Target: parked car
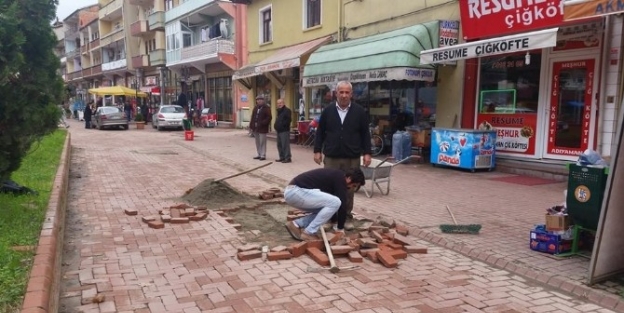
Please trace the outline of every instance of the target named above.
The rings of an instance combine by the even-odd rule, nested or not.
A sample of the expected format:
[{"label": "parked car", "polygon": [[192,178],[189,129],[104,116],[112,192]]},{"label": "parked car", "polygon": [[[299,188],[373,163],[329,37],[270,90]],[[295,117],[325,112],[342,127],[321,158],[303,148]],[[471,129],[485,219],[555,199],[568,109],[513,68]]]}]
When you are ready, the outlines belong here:
[{"label": "parked car", "polygon": [[92,120],[92,127],[99,129],[115,127],[120,127],[126,130],[129,128],[128,122],[125,114],[120,108],[112,106],[105,106],[97,108]]},{"label": "parked car", "polygon": [[170,128],[183,129],[183,121],[186,116],[184,108],[180,106],[176,105],[163,105],[155,112],[152,118],[152,127],[161,130],[166,128]]}]

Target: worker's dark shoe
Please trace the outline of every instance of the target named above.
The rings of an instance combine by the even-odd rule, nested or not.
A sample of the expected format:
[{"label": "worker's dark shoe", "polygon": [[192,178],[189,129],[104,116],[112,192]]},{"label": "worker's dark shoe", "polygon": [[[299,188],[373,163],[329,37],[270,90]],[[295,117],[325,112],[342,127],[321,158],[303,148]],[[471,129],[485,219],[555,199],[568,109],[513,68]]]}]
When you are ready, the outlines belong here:
[{"label": "worker's dark shoe", "polygon": [[291,159],[285,159],[287,160],[283,160],[282,163],[291,163],[292,162]]},{"label": "worker's dark shoe", "polygon": [[301,238],[301,234],[302,232],[300,228],[295,225],[294,221],[290,221],[286,223],[285,226],[292,237],[297,240],[302,240]]}]

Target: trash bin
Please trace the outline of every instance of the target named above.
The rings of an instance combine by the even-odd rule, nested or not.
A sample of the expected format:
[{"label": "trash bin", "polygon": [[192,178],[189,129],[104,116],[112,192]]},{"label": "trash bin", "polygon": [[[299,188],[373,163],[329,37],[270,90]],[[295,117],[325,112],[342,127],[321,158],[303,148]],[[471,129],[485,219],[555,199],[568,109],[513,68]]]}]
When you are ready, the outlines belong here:
[{"label": "trash bin", "polygon": [[567,189],[566,204],[569,215],[575,225],[588,229],[595,230],[597,229],[607,178],[609,172],[607,167],[590,167],[573,164],[569,164],[568,188]]}]

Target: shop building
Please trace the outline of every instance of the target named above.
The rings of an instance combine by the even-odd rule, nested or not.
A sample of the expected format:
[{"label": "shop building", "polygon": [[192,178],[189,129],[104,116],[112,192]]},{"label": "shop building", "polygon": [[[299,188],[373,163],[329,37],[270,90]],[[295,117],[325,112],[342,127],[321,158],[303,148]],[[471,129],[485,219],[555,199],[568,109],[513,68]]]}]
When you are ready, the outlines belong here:
[{"label": "shop building", "polygon": [[608,158],[615,127],[615,118],[621,92],[619,87],[622,17],[601,17],[579,21],[563,22],[564,2],[519,2],[508,7],[498,6],[491,0],[459,1],[463,39],[467,42],[455,46],[423,51],[420,55],[421,63],[436,64],[452,61],[465,63],[461,126],[465,128],[495,128],[497,132],[497,158],[516,164],[536,163],[551,164],[562,170],[564,164],[577,159],[578,155],[587,149],[594,149]]},{"label": "shop building", "polygon": [[180,92],[186,92],[188,101],[193,105],[201,97],[204,101],[204,106],[217,115],[219,125],[234,125],[236,117],[236,109],[240,96],[238,91],[232,89],[232,74],[243,64],[235,55],[244,55],[246,28],[239,22],[245,19],[246,13],[246,6],[224,1],[188,0],[189,1],[169,0],[164,2],[165,6],[166,65],[169,71],[169,85],[174,87],[173,92],[165,96],[165,102],[174,104]]},{"label": "shop building", "polygon": [[[385,133],[392,134],[395,130],[410,126],[420,129],[428,129],[435,125],[449,127],[458,123],[460,111],[463,62],[448,62],[443,65],[423,64],[419,58],[420,51],[457,44],[459,33],[459,13],[457,1],[438,1],[434,3],[415,1],[401,1],[394,5],[387,5],[387,1],[369,1],[341,1],[340,8],[343,24],[339,43],[326,45],[313,52],[304,67],[302,84],[309,95],[311,113],[317,114],[335,99],[334,92],[337,82],[345,80],[353,84],[353,100],[364,107],[370,113],[370,121],[381,128]],[[361,14],[361,12],[375,12],[375,14]]]},{"label": "shop building", "polygon": [[[276,102],[278,98],[284,98],[286,106],[293,111],[293,122],[299,119],[299,107],[309,107],[309,97],[307,98],[301,83],[301,70],[311,53],[323,45],[336,40],[338,32],[340,14],[338,2],[326,0],[255,0],[251,1],[234,1],[247,4],[248,9],[247,24],[249,28],[259,30],[249,32],[247,44],[249,53],[248,61],[244,67],[234,73],[232,79],[236,81],[236,87],[241,93],[244,98],[240,108],[241,112],[246,112],[256,104],[254,100],[257,95],[263,95],[271,106],[273,116],[276,116]],[[245,126],[245,121],[241,121],[240,126]]]}]

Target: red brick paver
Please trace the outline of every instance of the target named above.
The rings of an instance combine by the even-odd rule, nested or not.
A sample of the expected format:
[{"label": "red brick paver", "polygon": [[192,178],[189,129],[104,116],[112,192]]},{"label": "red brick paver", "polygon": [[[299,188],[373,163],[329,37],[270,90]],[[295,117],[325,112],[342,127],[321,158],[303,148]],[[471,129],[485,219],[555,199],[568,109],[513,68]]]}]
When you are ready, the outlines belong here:
[{"label": "red brick paver", "polygon": [[[365,259],[358,269],[333,274],[321,269],[311,258],[304,256],[287,260],[267,261],[260,259],[240,261],[236,258],[237,248],[242,244],[235,227],[218,214],[210,214],[207,219],[186,224],[170,224],[163,229],[152,229],[140,220],[142,216],[158,215],[158,210],[176,203],[175,199],[205,179],[220,177],[260,164],[252,158],[253,142],[242,130],[198,129],[194,141],[185,142],[182,132],[156,132],[151,129],[122,131],[84,130],[72,121],[72,180],[70,186],[66,256],[60,312],[411,312],[612,312],[605,308],[563,293],[551,291],[506,270],[499,269],[446,248],[410,236],[412,243],[428,247],[428,254],[411,254],[391,270]],[[452,238],[455,242],[462,240],[467,245],[486,245],[503,259],[523,252],[534,258],[537,254],[515,246],[517,241],[511,240],[517,230],[526,239],[529,229],[521,230],[521,223],[534,224],[533,215],[540,218],[544,207],[561,199],[549,199],[548,193],[561,194],[556,186],[533,188],[494,183],[485,179],[497,173],[468,174],[407,164],[393,174],[391,196],[376,195],[369,200],[361,193],[357,195],[356,207],[365,214],[385,214],[412,226],[432,230],[439,224],[450,222],[443,204],[450,204],[461,223],[484,223],[482,235],[470,237],[461,235]],[[250,194],[284,184],[297,173],[314,167],[310,149],[293,146],[293,163],[272,165],[251,175],[245,175],[227,180],[230,184]],[[504,214],[518,208],[520,202],[530,207],[513,216]],[[128,208],[137,208],[138,216],[128,216],[123,211]],[[352,265],[346,258],[337,258],[338,266]],[[97,295],[105,296],[102,303],[92,303]],[[510,190],[526,194],[521,197],[509,194]],[[269,141],[269,149],[274,149],[274,142]],[[494,214],[485,221],[480,218]],[[493,226],[494,222],[507,225]]]}]

